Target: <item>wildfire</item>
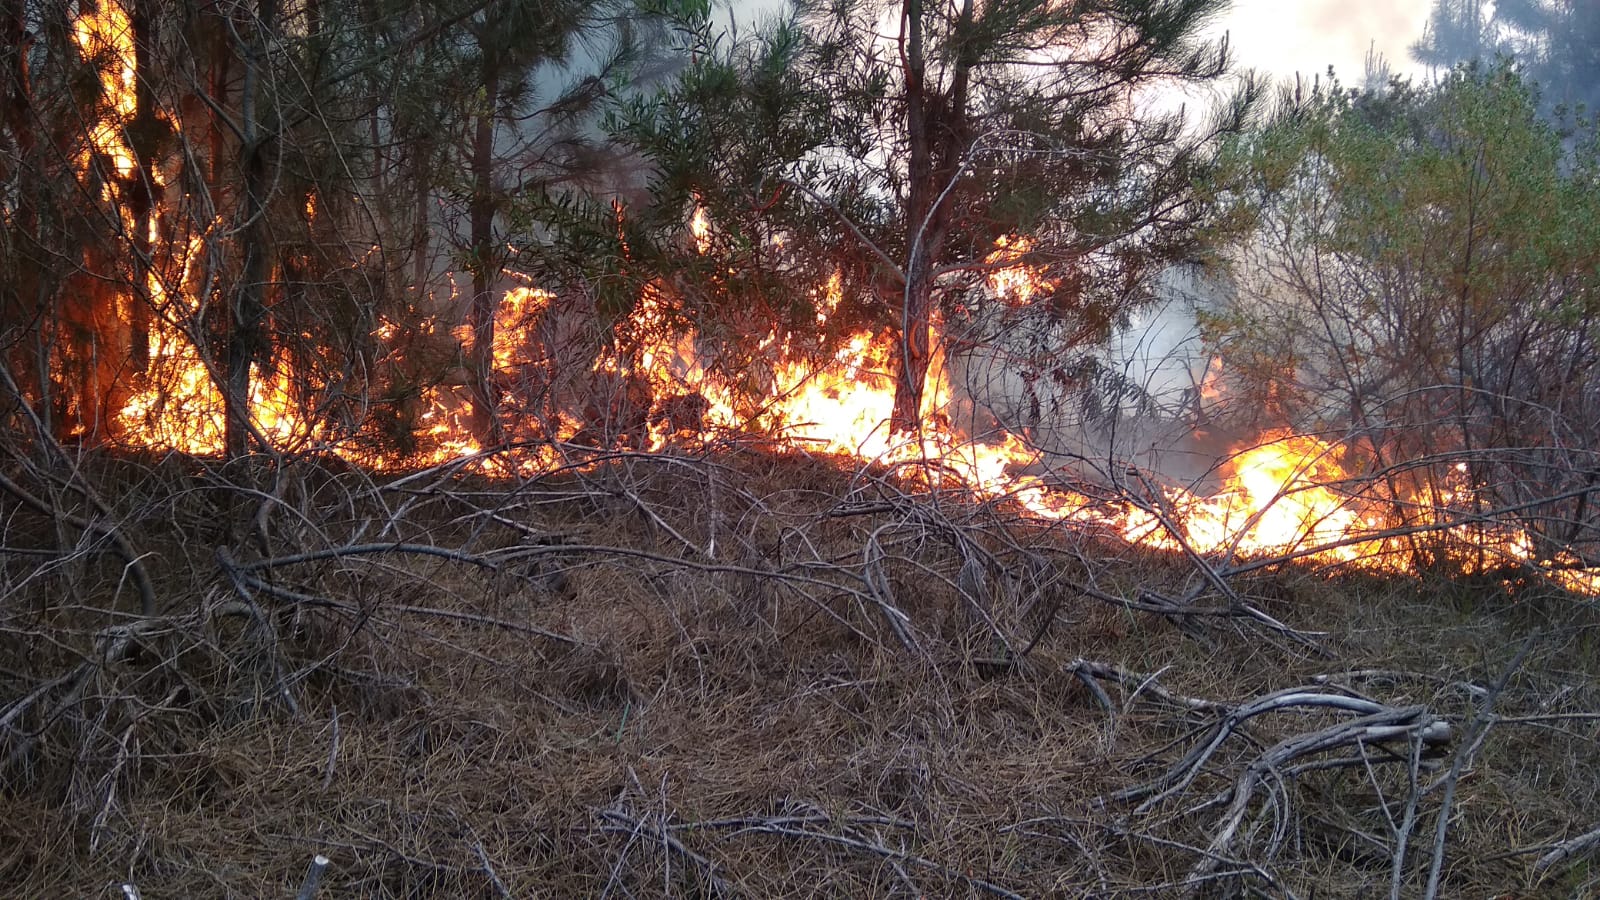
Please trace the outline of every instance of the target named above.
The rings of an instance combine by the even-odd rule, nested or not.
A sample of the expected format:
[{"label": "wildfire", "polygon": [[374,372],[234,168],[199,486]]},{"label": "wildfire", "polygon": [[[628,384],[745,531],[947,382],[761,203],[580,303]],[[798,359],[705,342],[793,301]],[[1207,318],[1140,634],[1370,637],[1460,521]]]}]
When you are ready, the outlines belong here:
[{"label": "wildfire", "polygon": [[704,207],[697,205],[689,226],[691,235],[699,252],[703,254],[709,251],[711,244],[711,230],[709,217]]},{"label": "wildfire", "polygon": [[[1037,449],[1013,433],[988,442],[970,440],[949,424],[948,408],[954,395],[942,353],[935,353],[924,392],[921,425],[915,434],[893,434],[888,425],[894,405],[893,336],[866,331],[851,335],[820,363],[774,330],[753,341],[765,356],[761,399],[753,403],[748,385],[735,385],[706,365],[696,331],[674,322],[664,290],[650,286],[617,331],[616,351],[596,357],[589,373],[620,387],[600,415],[634,420],[616,439],[647,452],[752,431],[778,438],[789,446],[902,467],[926,488],[1015,503],[1034,516],[1113,530],[1134,543],[1223,559],[1284,553],[1389,571],[1401,567],[1404,545],[1384,528],[1397,498],[1367,498],[1339,487],[1352,481],[1339,447],[1312,436],[1273,432],[1235,453],[1222,470],[1219,489],[1208,494],[1143,482],[1127,485],[1124,502],[1093,500],[1030,473],[1047,470]],[[199,454],[221,453],[224,439],[224,398],[199,325],[205,300],[188,292],[190,262],[203,258],[204,235],[196,236],[175,260],[146,273],[151,308],[149,369],[115,417],[118,432],[134,445]],[[348,449],[349,425],[337,426],[316,414],[286,362],[254,371],[249,406],[253,425],[276,446],[325,449],[378,469],[438,463],[483,452],[457,382],[424,387],[415,401],[416,449],[401,458]],[[79,164],[88,172],[96,153],[126,178],[136,166],[121,133],[134,114],[134,55],[128,15],[118,3],[104,1],[74,21],[74,32],[84,57],[104,61],[100,80],[109,106]],[[495,314],[491,380],[509,397],[524,370],[537,375],[540,322],[546,321],[556,297],[538,286],[522,285],[505,292]],[[1052,285],[1042,270],[1027,261],[1035,246],[1028,237],[1003,237],[987,257],[984,283],[992,300],[1023,306]],[[1503,524],[1474,527],[1470,540],[1479,553],[1512,560],[1535,560],[1534,542],[1524,530]],[[561,444],[584,431],[586,423],[559,412],[542,450],[503,464],[527,473],[554,465]],[[1461,484],[1443,485],[1432,504],[1398,497],[1418,511],[1412,523],[1448,525],[1451,505],[1472,497],[1464,478]],[[825,326],[842,300],[842,277],[837,273],[818,289],[815,320]],[[711,249],[712,225],[703,207],[696,206],[687,231],[701,253]],[[1600,571],[1576,567],[1556,575],[1577,591],[1600,592]],[[371,335],[382,358],[406,336],[394,322],[382,322]],[[456,340],[457,358],[465,359],[472,331],[440,324],[428,340]],[[527,415],[507,399],[494,413],[506,419]],[[302,210],[309,221],[319,214],[317,197],[308,193]],[[1219,391],[1215,361],[1201,389]]]},{"label": "wildfire", "polygon": [[1035,243],[1031,238],[1002,236],[995,241],[995,249],[985,259],[985,264],[994,267],[986,278],[993,296],[1010,305],[1021,306],[1028,304],[1037,293],[1050,287],[1050,281],[1041,275],[1038,269],[1021,261],[1034,250]]},{"label": "wildfire", "polygon": [[93,127],[89,136],[91,147],[85,149],[79,160],[80,168],[88,169],[91,154],[98,153],[109,159],[118,177],[128,178],[137,164],[123,138],[123,129],[136,113],[136,92],[135,50],[130,18],[119,2],[106,1],[78,16],[73,25],[74,37],[85,59],[101,62],[99,77],[102,90],[109,104],[109,110]]}]

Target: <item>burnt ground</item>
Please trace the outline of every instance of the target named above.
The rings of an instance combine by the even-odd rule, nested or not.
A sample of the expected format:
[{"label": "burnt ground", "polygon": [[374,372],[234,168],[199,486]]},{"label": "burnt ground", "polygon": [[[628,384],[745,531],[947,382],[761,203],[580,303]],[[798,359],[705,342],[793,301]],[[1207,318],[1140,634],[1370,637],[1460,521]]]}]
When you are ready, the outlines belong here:
[{"label": "burnt ground", "polygon": [[[1029,520],[1013,508],[910,487],[895,472],[843,470],[836,461],[727,448],[708,458],[622,456],[527,482],[442,470],[380,480],[333,464],[83,458],[68,472],[8,471],[34,502],[0,494],[0,894],[121,898],[128,883],[144,898],[295,896],[315,855],[328,857],[315,897],[804,897],[1435,896],[1593,896],[1600,886],[1592,847],[1566,842],[1600,826],[1600,621],[1594,602],[1531,579],[1384,578],[1284,564],[1215,582],[1187,559],[1143,551],[1074,527]],[[141,611],[140,574],[154,604]]]}]

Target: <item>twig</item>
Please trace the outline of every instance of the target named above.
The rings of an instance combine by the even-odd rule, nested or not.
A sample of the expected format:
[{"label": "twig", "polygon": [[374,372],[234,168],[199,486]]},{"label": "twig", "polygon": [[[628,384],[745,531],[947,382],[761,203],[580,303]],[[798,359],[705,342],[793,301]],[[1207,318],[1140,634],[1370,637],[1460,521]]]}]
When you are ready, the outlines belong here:
[{"label": "twig", "polygon": [[[485,615],[403,604],[391,604],[380,607],[385,611],[393,611],[412,615],[468,622],[541,637],[571,646],[581,646],[582,642],[572,636]],[[218,548],[218,564],[231,579],[289,602],[355,613],[360,610],[353,604],[299,592],[263,581],[249,572],[250,566],[234,563],[224,549]]]},{"label": "twig", "polygon": [[1428,879],[1424,894],[1425,900],[1432,900],[1437,897],[1444,856],[1451,809],[1460,775],[1486,736],[1492,724],[1494,702],[1507,686],[1511,678],[1530,652],[1538,635],[1537,631],[1528,637],[1501,676],[1484,697],[1481,710],[1468,730],[1473,736],[1456,756],[1443,782],[1444,794],[1438,815]]},{"label": "twig", "polygon": [[671,833],[669,828],[648,822],[645,817],[634,817],[615,809],[601,810],[602,818],[618,824],[613,826],[602,826],[601,831],[624,832],[635,835],[647,832],[658,840],[665,847],[689,860],[697,866],[714,892],[720,895],[731,895],[735,893],[730,886],[719,874],[719,864],[690,849]]},{"label": "twig", "polygon": [[479,860],[484,872],[488,876],[497,895],[505,900],[510,900],[514,896],[497,874],[487,853],[480,840],[475,840],[472,846],[473,851]]},{"label": "twig", "polygon": [[140,614],[150,617],[156,613],[157,601],[153,585],[142,563],[142,556],[137,552],[118,528],[100,521],[85,518],[61,509],[54,504],[40,499],[0,472],[0,487],[20,501],[45,516],[107,539],[115,552],[122,559],[140,597]]},{"label": "twig", "polygon": [[[1421,796],[1419,788],[1419,773],[1423,751],[1423,743],[1413,736],[1411,743],[1411,754],[1408,767],[1408,792],[1406,806],[1400,823],[1394,827],[1395,841],[1391,871],[1391,900],[1400,900],[1404,877],[1404,866],[1408,843],[1416,824]],[[1378,784],[1375,775],[1372,779],[1375,788]]]},{"label": "twig", "polygon": [[328,857],[318,853],[313,858],[306,872],[299,890],[296,896],[296,900],[311,900],[317,892],[321,878],[330,861]]},{"label": "twig", "polygon": [[253,572],[259,570],[361,555],[392,553],[432,556],[488,569],[497,569],[496,563],[475,555],[424,544],[389,543],[350,545],[283,557],[260,560],[239,564],[240,570]]},{"label": "twig", "polygon": [[1454,680],[1428,673],[1389,669],[1361,669],[1344,672],[1328,673],[1312,676],[1312,682],[1319,684],[1335,684],[1347,681],[1385,681],[1416,680],[1429,681],[1455,688],[1481,698],[1489,689],[1469,682]]},{"label": "twig", "polygon": [[519,633],[534,635],[571,646],[581,646],[582,642],[571,636],[488,616],[442,609],[407,605],[391,604],[381,608],[419,616],[460,621],[490,626]]},{"label": "twig", "polygon": [[865,840],[808,828],[797,828],[768,823],[749,826],[745,831],[806,838],[835,843],[850,848],[868,852],[882,857],[931,869],[997,896],[1011,900],[1023,900],[1023,896],[994,883],[954,870],[931,860]]},{"label": "twig", "polygon": [[921,649],[910,629],[910,620],[908,615],[894,605],[892,589],[884,569],[885,555],[878,538],[881,528],[870,535],[862,555],[862,580],[867,589],[865,596],[882,612],[892,631],[905,649],[914,654],[921,654]]},{"label": "twig", "polygon": [[339,711],[337,705],[333,705],[331,716],[331,740],[322,786],[323,790],[327,790],[331,785],[335,772],[335,765],[339,750],[340,742]]}]

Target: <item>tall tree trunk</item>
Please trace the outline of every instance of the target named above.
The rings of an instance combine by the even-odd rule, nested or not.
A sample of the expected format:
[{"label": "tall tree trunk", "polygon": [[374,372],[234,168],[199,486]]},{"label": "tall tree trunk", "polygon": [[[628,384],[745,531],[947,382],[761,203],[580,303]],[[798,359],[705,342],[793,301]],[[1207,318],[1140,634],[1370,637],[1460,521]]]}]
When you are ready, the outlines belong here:
[{"label": "tall tree trunk", "polygon": [[[28,57],[33,39],[28,30],[25,0],[3,0],[0,4],[0,82],[3,86],[4,124],[10,138],[14,155],[9,161],[0,156],[0,183],[17,185],[17,204],[14,214],[13,245],[17,245],[38,240],[38,180],[34,175],[36,137],[33,124],[32,89]],[[43,314],[46,293],[32,254],[14,253],[11,260],[14,267],[0,285],[0,320],[14,325],[28,322],[29,339],[14,341],[11,360],[30,402],[40,415],[48,432],[52,426],[46,328],[51,327],[51,318]]]},{"label": "tall tree trunk", "polygon": [[151,234],[155,199],[154,182],[159,123],[155,114],[155,98],[152,84],[155,17],[155,0],[134,0],[130,18],[135,54],[135,112],[127,131],[128,143],[136,164],[123,193],[131,219],[133,257],[130,314],[130,359],[135,372],[146,372],[150,361],[150,324],[151,318],[149,282],[152,263],[152,245]]},{"label": "tall tree trunk", "polygon": [[902,48],[907,100],[908,173],[909,191],[905,226],[908,245],[898,351],[896,355],[896,389],[890,429],[898,434],[915,431],[921,420],[922,395],[930,359],[930,314],[933,307],[929,240],[932,225],[929,214],[936,199],[931,183],[933,163],[928,123],[930,98],[925,76],[923,25],[923,0],[906,0],[902,14]]},{"label": "tall tree trunk", "polygon": [[273,140],[262,128],[259,104],[263,68],[267,63],[266,44],[277,20],[277,0],[258,0],[255,26],[251,44],[246,50],[241,102],[242,233],[241,238],[242,265],[238,284],[234,287],[229,336],[225,356],[226,454],[231,458],[248,453],[252,426],[250,420],[251,365],[265,355],[265,293],[272,257],[266,220],[267,192],[270,188],[267,167],[267,145]]},{"label": "tall tree trunk", "polygon": [[500,68],[492,53],[485,52],[482,75],[485,108],[480,110],[475,125],[472,165],[473,191],[469,212],[473,296],[468,317],[472,338],[467,361],[473,402],[477,408],[475,418],[481,441],[488,445],[498,444],[503,439],[496,409],[498,402],[492,380],[496,301],[493,292],[500,274],[499,253],[494,234],[496,203],[493,181],[495,128],[501,78]]},{"label": "tall tree trunk", "polygon": [[[906,233],[908,242],[899,351],[896,356],[896,391],[890,429],[897,433],[913,433],[921,423],[928,370],[932,360],[932,316],[934,308],[934,273],[950,227],[950,205],[946,195],[961,172],[970,141],[965,122],[971,71],[976,62],[970,48],[956,40],[958,51],[951,70],[949,87],[944,90],[927,83],[923,25],[923,0],[906,0],[903,10],[902,47],[907,104],[907,134],[909,149]],[[964,0],[956,26],[958,35],[971,29],[974,8],[972,0]]]}]

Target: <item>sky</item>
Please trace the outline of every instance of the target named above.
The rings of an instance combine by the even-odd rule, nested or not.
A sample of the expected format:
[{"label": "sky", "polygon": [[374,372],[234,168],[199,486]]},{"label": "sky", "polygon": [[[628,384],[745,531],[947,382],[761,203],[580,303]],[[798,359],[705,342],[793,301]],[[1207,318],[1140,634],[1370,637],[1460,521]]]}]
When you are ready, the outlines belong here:
[{"label": "sky", "polygon": [[[1323,74],[1331,63],[1345,84],[1359,84],[1369,46],[1384,56],[1398,74],[1420,74],[1422,69],[1411,62],[1407,48],[1422,35],[1433,0],[1233,0],[1232,8],[1219,19],[1214,30],[1230,34],[1237,63],[1279,77],[1292,77],[1298,72],[1308,77]],[[784,7],[784,0],[732,0],[735,20],[749,21]]]},{"label": "sky", "polygon": [[1234,6],[1217,24],[1218,31],[1228,31],[1237,63],[1279,77],[1293,77],[1297,72],[1308,77],[1323,74],[1331,63],[1345,85],[1359,85],[1369,47],[1384,56],[1397,74],[1417,74],[1421,70],[1409,59],[1408,46],[1421,36],[1433,3],[1429,0],[1234,0]]}]

